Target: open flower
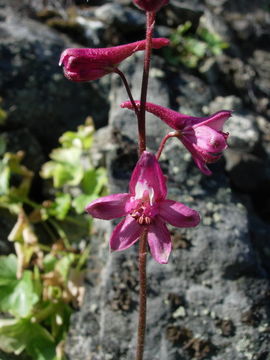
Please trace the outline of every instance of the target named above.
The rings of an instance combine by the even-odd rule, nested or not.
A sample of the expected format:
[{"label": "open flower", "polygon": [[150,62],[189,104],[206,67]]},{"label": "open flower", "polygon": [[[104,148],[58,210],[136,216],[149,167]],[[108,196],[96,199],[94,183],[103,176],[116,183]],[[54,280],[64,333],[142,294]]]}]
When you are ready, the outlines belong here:
[{"label": "open flower", "polygon": [[145,11],[151,12],[155,12],[159,10],[160,10],[160,8],[168,4],[169,0],[133,0],[134,3],[141,9]]},{"label": "open flower", "polygon": [[[67,48],[61,55],[59,65],[64,67],[64,75],[70,80],[77,82],[89,81],[98,79],[107,74],[113,72],[117,65],[137,51],[145,50],[146,41],[143,40],[123,45],[105,48]],[[152,40],[152,46],[155,50],[168,45],[169,40],[165,38],[156,38]]]},{"label": "open flower", "polygon": [[199,214],[185,205],[175,201],[166,199],[167,192],[166,181],[158,162],[153,154],[144,151],[133,171],[129,186],[129,193],[125,193],[115,194],[103,197],[92,202],[86,207],[86,211],[93,217],[108,220],[124,216],[125,217],[115,228],[111,236],[110,242],[110,246],[113,251],[118,251],[126,249],[135,243],[146,229],[148,233],[148,242],[150,249],[152,255],[156,261],[162,264],[167,263],[171,250],[172,245],[169,232],[165,224],[167,222],[174,226],[181,227],[195,227],[200,221]]},{"label": "open flower", "polygon": [[[212,173],[207,166],[208,163],[213,163],[220,159],[223,150],[227,149],[227,138],[229,134],[222,131],[223,126],[226,120],[228,120],[231,115],[231,111],[223,110],[207,117],[196,117],[185,115],[164,107],[151,103],[147,103],[146,106],[147,111],[155,115],[165,122],[171,127],[176,130],[175,135],[191,153],[194,161],[198,168],[206,175],[211,175]],[[133,110],[132,104],[128,101],[121,104],[121,108],[127,108]],[[137,108],[139,108],[140,102],[136,101]]]}]

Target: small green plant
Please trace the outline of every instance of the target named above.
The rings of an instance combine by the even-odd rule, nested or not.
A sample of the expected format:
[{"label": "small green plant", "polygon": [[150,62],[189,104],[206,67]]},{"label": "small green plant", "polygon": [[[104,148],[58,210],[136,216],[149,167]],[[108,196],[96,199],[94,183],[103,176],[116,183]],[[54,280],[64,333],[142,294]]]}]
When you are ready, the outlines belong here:
[{"label": "small green plant", "polygon": [[85,152],[88,152],[91,146],[94,130],[92,119],[88,118],[85,125],[79,126],[77,132],[68,131],[61,136],[59,140],[62,146],[52,151],[50,156],[51,160],[43,165],[41,172],[41,176],[45,179],[52,178],[54,188],[58,189],[63,187],[68,188],[75,186],[80,188],[80,194],[76,193],[76,196],[72,197],[66,193],[58,193],[56,196],[56,201],[49,210],[61,217],[66,215],[62,213],[63,210],[68,211],[72,207],[78,215],[83,213],[85,207],[89,202],[94,200],[101,194],[105,194],[107,181],[106,172],[104,168],[95,169],[89,163],[85,168],[81,160]]},{"label": "small green plant", "polygon": [[[7,119],[8,115],[6,111],[0,107],[0,125],[4,125]],[[0,104],[1,104],[3,100],[0,96]]]},{"label": "small green plant", "polygon": [[90,249],[85,240],[89,237],[91,221],[84,214],[84,207],[88,202],[105,193],[107,181],[105,169],[92,167],[89,161],[86,166],[82,160],[92,143],[94,131],[93,123],[88,119],[85,125],[80,126],[76,132],[66,132],[60,139],[61,147],[50,153],[51,160],[43,165],[40,176],[52,185],[49,192],[53,194],[50,199],[37,203],[29,197],[34,173],[21,164],[24,156],[22,151],[15,154],[5,152],[5,140],[0,136],[0,149],[2,157],[0,161],[0,207],[18,218],[7,239],[14,243],[15,254],[0,257],[0,311],[6,314],[0,321],[0,349],[5,352],[19,354],[24,351],[34,360],[64,360],[64,342],[73,309],[81,304],[84,292],[83,282],[85,271],[85,265]]},{"label": "small green plant", "polygon": [[184,24],[178,26],[176,30],[172,33],[170,38],[171,42],[171,46],[164,50],[167,61],[173,65],[178,65],[181,63],[190,68],[194,68],[198,67],[199,63],[204,60],[211,56],[216,56],[222,53],[224,49],[228,48],[228,43],[224,42],[219,35],[215,33],[210,31],[206,28],[202,26],[199,26],[196,31],[196,33],[191,33],[192,23],[189,21]]}]

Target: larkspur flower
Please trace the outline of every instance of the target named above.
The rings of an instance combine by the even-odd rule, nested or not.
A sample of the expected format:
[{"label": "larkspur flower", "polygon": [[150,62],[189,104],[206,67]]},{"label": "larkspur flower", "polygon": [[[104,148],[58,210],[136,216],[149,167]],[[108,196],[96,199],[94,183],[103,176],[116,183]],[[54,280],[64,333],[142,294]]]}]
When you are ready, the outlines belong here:
[{"label": "larkspur flower", "polygon": [[160,10],[160,8],[168,4],[169,0],[133,0],[134,3],[141,9],[145,11],[151,12],[155,12],[159,10]]},{"label": "larkspur flower", "polygon": [[126,216],[115,228],[111,236],[110,242],[110,246],[113,251],[118,251],[126,249],[133,245],[140,237],[147,228],[148,236],[148,242],[150,249],[152,255],[156,261],[162,264],[167,263],[171,250],[172,245],[169,232],[165,224],[167,222],[176,227],[194,227],[201,221],[198,212],[193,210],[181,203],[171,200],[166,199],[167,192],[166,181],[156,157],[150,152],[144,151],[136,165],[131,177],[129,188],[129,193],[125,193],[115,194],[103,197],[92,202],[86,207],[86,211],[95,218],[109,220],[120,217]]},{"label": "larkspur flower", "polygon": [[[222,151],[227,148],[227,138],[229,134],[222,131],[223,126],[226,120],[228,120],[231,115],[231,111],[223,110],[207,117],[196,117],[185,115],[167,108],[151,103],[146,103],[146,109],[147,111],[157,116],[171,127],[176,130],[176,135],[191,154],[196,165],[205,175],[211,175],[212,173],[207,166],[208,163],[216,162],[222,155]],[[121,108],[127,108],[133,110],[132,104],[128,101],[121,104]],[[140,102],[136,101],[137,108],[139,108]]]},{"label": "larkspur flower", "polygon": [[[114,71],[118,64],[134,53],[145,49],[146,40],[139,41],[119,46],[104,48],[67,48],[61,55],[59,65],[63,65],[64,71],[64,75],[70,80],[77,82],[81,82],[99,79],[100,78]],[[155,38],[152,42],[153,49],[158,49],[169,44],[169,40],[165,38]]]}]

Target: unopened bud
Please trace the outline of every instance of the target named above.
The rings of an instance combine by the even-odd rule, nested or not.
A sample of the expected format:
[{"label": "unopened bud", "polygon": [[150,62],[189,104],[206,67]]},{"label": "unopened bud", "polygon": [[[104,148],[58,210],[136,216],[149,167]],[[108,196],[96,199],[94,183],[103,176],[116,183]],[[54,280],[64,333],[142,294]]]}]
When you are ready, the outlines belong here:
[{"label": "unopened bud", "polygon": [[169,1],[170,0],[133,0],[134,2],[139,8],[148,12],[155,12],[159,11],[161,7],[167,5]]}]

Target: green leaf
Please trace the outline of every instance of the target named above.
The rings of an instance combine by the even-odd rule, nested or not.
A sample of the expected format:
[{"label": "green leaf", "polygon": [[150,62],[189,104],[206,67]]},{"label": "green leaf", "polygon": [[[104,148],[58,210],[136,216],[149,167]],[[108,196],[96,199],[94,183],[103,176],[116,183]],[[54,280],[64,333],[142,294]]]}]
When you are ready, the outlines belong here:
[{"label": "green leaf", "polygon": [[24,350],[35,360],[52,360],[56,357],[55,350],[55,344],[53,339],[46,329],[41,326],[42,325],[36,323],[32,323],[30,319],[18,319],[20,320],[12,319],[6,320],[0,320],[0,349],[6,352],[12,352],[18,355]]},{"label": "green leaf", "polygon": [[0,287],[4,285],[8,285],[10,282],[14,280],[14,277],[17,281],[16,277],[17,263],[17,259],[15,255],[11,254],[8,256],[0,256]]},{"label": "green leaf", "polygon": [[50,155],[51,159],[58,162],[68,164],[76,164],[76,165],[80,162],[81,150],[76,148],[67,148],[69,149],[63,148],[56,148],[58,149],[54,149]]},{"label": "green leaf", "polygon": [[74,132],[70,131],[66,132],[61,136],[59,140],[63,147],[66,148],[72,148],[70,147],[77,148],[87,150],[91,147],[93,138],[94,128],[93,120],[91,118],[87,118],[86,123],[87,124],[79,126],[77,132]]},{"label": "green leaf", "polygon": [[205,28],[201,27],[199,27],[198,30],[198,35],[206,42],[208,46],[210,51],[215,55],[218,55],[223,52],[222,51],[223,49],[228,48],[229,44],[223,41],[221,37],[216,33],[212,32]]},{"label": "green leaf", "polygon": [[3,155],[6,150],[6,140],[3,134],[2,136],[1,134],[0,139],[0,155]]},{"label": "green leaf", "polygon": [[21,317],[25,317],[29,315],[32,310],[34,305],[38,302],[39,298],[36,292],[32,277],[32,271],[24,271],[23,275],[21,279],[17,279],[16,275],[17,265],[17,261],[16,256],[12,254],[8,256],[0,256],[0,310],[11,314],[15,316]]},{"label": "green leaf", "polygon": [[66,184],[69,185],[78,185],[83,177],[83,169],[80,163],[80,157],[82,153],[80,149],[72,148],[68,149],[64,148],[60,148],[53,150],[50,156],[53,161],[49,161],[42,166],[41,175],[44,179],[53,177],[53,182],[55,187],[58,188]]},{"label": "green leaf", "polygon": [[88,169],[84,174],[82,181],[82,188],[83,192],[89,195],[94,193],[97,183],[97,174],[95,169]]},{"label": "green leaf", "polygon": [[96,194],[100,195],[103,190],[106,185],[107,187],[108,181],[107,172],[105,168],[99,168],[96,170],[97,178],[97,184],[95,190],[95,194]]},{"label": "green leaf", "polygon": [[49,213],[49,215],[55,216],[58,220],[64,220],[67,214],[70,209],[71,205],[71,195],[67,193],[58,193],[56,196],[55,200],[52,204],[50,208],[48,209]]},{"label": "green leaf", "polygon": [[86,205],[92,201],[93,201],[99,196],[95,194],[90,195],[84,194],[82,194],[78,196],[72,201],[72,206],[73,206],[77,214],[81,214],[85,212],[85,209]]},{"label": "green leaf", "polygon": [[56,342],[63,340],[68,330],[69,325],[70,317],[73,311],[72,311],[71,307],[63,302],[60,301],[57,305],[55,309],[55,311],[51,319],[50,318],[50,322],[52,326],[52,331],[53,337],[58,341]]},{"label": "green leaf", "polygon": [[206,54],[207,44],[203,42],[196,39],[190,37],[190,38],[187,39],[186,42],[185,46],[186,50],[195,55],[201,58]]},{"label": "green leaf", "polygon": [[192,26],[192,22],[190,21],[186,21],[183,25],[179,25],[177,29],[177,33],[181,35],[183,35],[190,30]]},{"label": "green leaf", "polygon": [[83,171],[82,167],[78,164],[77,165],[73,165],[69,163],[64,163],[49,161],[42,166],[41,173],[41,177],[47,179],[52,177],[53,181],[54,187],[57,188],[61,187],[66,184],[69,185],[74,185],[74,186],[79,184],[83,176]]},{"label": "green leaf", "polygon": [[53,179],[54,187],[58,188],[64,186],[62,185],[69,184],[73,179],[73,173],[70,165],[57,164],[54,171],[53,175]]},{"label": "green leaf", "polygon": [[0,164],[0,195],[4,195],[8,194],[9,187],[10,173],[10,168],[8,167],[1,161]]},{"label": "green leaf", "polygon": [[90,169],[86,171],[82,180],[82,189],[85,194],[90,195],[94,195],[98,196],[105,185],[107,185],[107,181],[106,169],[104,168],[98,168],[97,170],[95,169]]},{"label": "green leaf", "polygon": [[49,253],[47,254],[46,254],[43,260],[44,271],[47,272],[53,271],[56,263],[58,261],[56,256],[55,256],[50,253]]},{"label": "green leaf", "polygon": [[58,164],[56,162],[52,161],[49,161],[44,164],[43,165],[41,169],[40,174],[42,178],[47,179],[53,177],[54,172],[56,167]]},{"label": "green leaf", "polygon": [[69,253],[64,256],[57,262],[55,266],[55,270],[62,276],[63,280],[67,280],[68,274],[71,266],[74,262],[76,257],[75,254],[71,253]]},{"label": "green leaf", "polygon": [[0,109],[0,125],[4,125],[8,116],[6,111],[1,108]]},{"label": "green leaf", "polygon": [[16,201],[8,196],[4,195],[5,196],[0,196],[0,207],[3,208],[7,209],[13,214],[17,214],[17,216],[20,212],[22,207],[22,205],[20,201]]}]

